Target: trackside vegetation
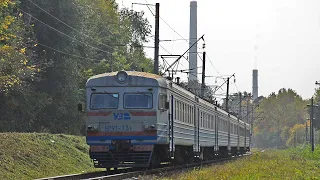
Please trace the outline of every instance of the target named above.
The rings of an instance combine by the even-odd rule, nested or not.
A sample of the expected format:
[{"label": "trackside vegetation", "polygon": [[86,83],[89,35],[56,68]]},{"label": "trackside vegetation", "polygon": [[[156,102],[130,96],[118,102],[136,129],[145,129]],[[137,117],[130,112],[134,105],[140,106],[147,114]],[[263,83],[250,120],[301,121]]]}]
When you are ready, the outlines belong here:
[{"label": "trackside vegetation", "polygon": [[220,179],[218,180],[227,179],[243,179],[247,180],[266,179],[313,179],[320,179],[320,145],[312,155],[310,148],[303,147],[293,148],[285,150],[268,150],[263,152],[259,151],[252,154],[252,156],[248,156],[238,160],[231,162],[213,166],[199,170],[194,170],[187,173],[173,176],[165,179],[170,179],[191,180],[195,179],[199,180]]},{"label": "trackside vegetation", "polygon": [[85,142],[85,138],[82,136],[75,136],[59,134],[55,135],[49,134],[25,133],[0,133],[0,179],[4,179],[8,180],[13,179],[33,179],[69,174],[80,173],[101,170],[103,169],[94,169],[92,164],[88,155],[88,147]]}]

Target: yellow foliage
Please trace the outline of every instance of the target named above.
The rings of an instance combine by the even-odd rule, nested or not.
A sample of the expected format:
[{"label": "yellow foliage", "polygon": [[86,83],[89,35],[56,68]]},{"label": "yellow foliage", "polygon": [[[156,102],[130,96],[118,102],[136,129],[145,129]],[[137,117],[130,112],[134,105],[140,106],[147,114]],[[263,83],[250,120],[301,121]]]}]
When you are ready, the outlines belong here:
[{"label": "yellow foliage", "polygon": [[303,124],[295,124],[291,129],[291,133],[293,133],[299,130],[300,129],[304,129],[305,127],[305,125]]},{"label": "yellow foliage", "polygon": [[19,51],[23,54],[25,54],[26,48],[23,48]]}]

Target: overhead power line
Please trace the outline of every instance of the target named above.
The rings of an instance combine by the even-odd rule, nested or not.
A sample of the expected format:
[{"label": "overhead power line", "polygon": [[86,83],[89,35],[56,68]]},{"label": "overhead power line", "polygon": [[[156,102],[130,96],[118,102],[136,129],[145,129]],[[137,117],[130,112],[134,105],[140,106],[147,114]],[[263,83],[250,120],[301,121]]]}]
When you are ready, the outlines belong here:
[{"label": "overhead power line", "polygon": [[57,52],[68,55],[74,57],[78,58],[92,60],[99,61],[101,60],[97,59],[82,57],[77,55],[72,54],[59,50],[56,49],[51,47],[38,42],[35,42],[38,44],[42,46]]},{"label": "overhead power line", "polygon": [[19,10],[24,13],[28,15],[39,22],[52,29],[69,38],[79,42],[94,49],[98,50],[102,52],[104,52],[108,54],[112,54],[111,52],[105,51],[101,49],[85,43],[85,42],[82,41],[72,37],[69,35],[49,25],[35,17],[19,8],[16,8]]},{"label": "overhead power line", "polygon": [[[30,0],[27,0],[37,7],[46,13],[50,16],[52,17],[66,26],[75,31],[94,41],[107,47],[112,48],[110,45],[105,44],[101,42],[99,42],[93,38],[86,34],[74,28],[58,18],[53,15],[41,7],[37,4]],[[107,30],[112,34],[113,34],[109,29]]]},{"label": "overhead power line", "polygon": [[[29,40],[37,44],[38,45],[45,47],[54,51],[60,53],[74,57],[78,58],[91,60],[100,61],[99,59],[89,58],[84,57],[69,53],[56,49],[44,44],[38,42],[31,39]],[[18,35],[18,37],[22,39],[22,37],[19,37]]]}]

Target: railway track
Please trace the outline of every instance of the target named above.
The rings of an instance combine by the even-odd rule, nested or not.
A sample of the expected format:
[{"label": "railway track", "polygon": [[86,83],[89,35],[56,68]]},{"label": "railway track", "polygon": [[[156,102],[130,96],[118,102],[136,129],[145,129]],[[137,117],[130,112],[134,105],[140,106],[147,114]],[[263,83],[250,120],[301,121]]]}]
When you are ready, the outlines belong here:
[{"label": "railway track", "polygon": [[216,160],[204,161],[191,164],[182,165],[178,166],[171,166],[153,169],[149,170],[133,169],[130,168],[126,169],[119,169],[116,171],[103,171],[88,173],[80,174],[76,174],[60,176],[37,179],[38,180],[78,180],[82,179],[95,180],[109,179],[107,180],[130,179],[137,179],[141,176],[154,175],[167,176],[171,174],[184,172],[192,169],[205,167],[214,164],[218,164],[227,162],[241,158],[249,155],[251,154],[246,154],[243,156],[235,157]]}]

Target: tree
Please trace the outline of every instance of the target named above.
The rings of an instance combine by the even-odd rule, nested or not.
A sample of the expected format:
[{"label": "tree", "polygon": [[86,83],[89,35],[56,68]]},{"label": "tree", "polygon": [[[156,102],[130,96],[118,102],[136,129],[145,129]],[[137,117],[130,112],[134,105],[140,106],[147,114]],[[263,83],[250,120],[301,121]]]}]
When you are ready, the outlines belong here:
[{"label": "tree", "polygon": [[318,130],[320,129],[320,93],[320,88],[319,88],[315,89],[314,97],[315,96],[314,100],[314,104],[315,104],[319,105],[319,106],[315,106],[314,109],[314,116],[315,120],[313,122],[314,128]]},{"label": "tree", "polygon": [[76,104],[84,100],[84,89],[86,80],[93,75],[111,71],[139,69],[143,68],[147,71],[151,71],[153,62],[145,56],[142,46],[150,33],[150,26],[143,13],[125,9],[119,10],[115,1],[96,0],[94,4],[89,0],[61,0],[57,1],[45,0],[20,1],[16,0],[1,0],[0,5],[1,12],[0,23],[0,98],[1,104],[0,111],[1,115],[0,120],[2,125],[0,131],[28,131],[79,134],[84,124],[85,116],[77,111]]},{"label": "tree", "polygon": [[[285,89],[283,88],[279,90],[277,94],[272,93],[266,98],[265,98],[260,102],[259,109],[256,110],[256,114],[263,114],[263,118],[255,122],[254,121],[255,130],[259,130],[254,132],[255,134],[255,142],[260,144],[276,146],[282,146],[291,145],[292,136],[292,132],[296,132],[297,124],[305,124],[305,118],[307,115],[306,106],[307,102],[300,97],[296,92],[291,89]],[[276,142],[273,144],[269,144],[271,143],[265,141],[269,138],[268,137],[275,136],[273,142]],[[263,135],[257,137],[256,135],[261,134],[263,131]]]},{"label": "tree", "polygon": [[30,59],[32,52],[28,46],[30,46],[25,39],[25,38],[29,36],[25,36],[27,28],[23,26],[22,18],[23,14],[18,14],[16,11],[17,1],[3,0],[0,3],[1,16],[0,17],[0,58],[0,93],[8,94],[10,90],[26,87],[28,80],[33,80],[35,75],[40,69],[36,67],[35,63]]}]

